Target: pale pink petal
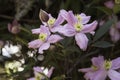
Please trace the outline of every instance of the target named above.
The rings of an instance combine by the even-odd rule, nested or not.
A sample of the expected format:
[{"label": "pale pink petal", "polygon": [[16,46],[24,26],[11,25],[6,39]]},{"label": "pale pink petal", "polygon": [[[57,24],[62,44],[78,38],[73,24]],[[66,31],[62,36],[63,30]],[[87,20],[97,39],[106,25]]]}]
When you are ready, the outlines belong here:
[{"label": "pale pink petal", "polygon": [[61,15],[69,24],[74,25],[75,22],[77,21],[72,11],[68,11],[68,12],[64,10],[61,10],[60,13]]},{"label": "pale pink petal", "polygon": [[36,28],[38,29],[32,29],[32,34],[39,34],[40,32],[40,28]]},{"label": "pale pink petal", "polygon": [[77,21],[77,20],[72,11],[69,11],[68,14],[68,20],[67,18],[68,23],[74,25]]},{"label": "pale pink petal", "polygon": [[97,57],[93,57],[91,60],[93,65],[99,67],[97,68],[102,68],[102,66],[104,63],[104,57],[103,56],[99,56]]},{"label": "pale pink petal", "polygon": [[26,79],[29,80],[36,80],[33,76],[33,78]]},{"label": "pale pink petal", "polygon": [[87,80],[93,80],[95,78],[93,76],[94,72],[87,72],[86,74],[85,72],[84,78]]},{"label": "pale pink petal", "polygon": [[42,55],[43,51],[43,50],[47,50],[50,46],[50,43],[44,43],[40,46],[39,50],[39,54],[40,52]]},{"label": "pale pink petal", "polygon": [[61,40],[62,39],[64,39],[60,36],[55,34],[53,35],[51,35],[48,40],[47,42],[51,43],[55,43]]},{"label": "pale pink petal", "polygon": [[88,39],[85,34],[79,33],[78,32],[75,36],[75,39],[77,44],[80,48],[81,49],[84,51],[87,49]]},{"label": "pale pink petal", "polygon": [[42,44],[43,42],[41,40],[37,39],[37,40],[32,41],[28,43],[28,47],[31,48],[39,48]]},{"label": "pale pink petal", "polygon": [[68,19],[67,15],[68,17],[68,12],[65,10],[60,10],[60,14],[63,18],[67,20]]},{"label": "pale pink petal", "polygon": [[85,68],[77,70],[81,72],[86,72],[93,71],[93,69],[91,68]]},{"label": "pale pink petal", "polygon": [[47,27],[43,25],[41,25],[40,29],[40,33],[44,33],[48,35],[49,36],[51,34],[48,27]]},{"label": "pale pink petal", "polygon": [[54,68],[55,67],[51,67],[49,71],[48,72],[47,77],[50,78],[53,72]]},{"label": "pale pink petal", "polygon": [[104,70],[98,70],[100,71],[96,71],[96,74],[95,72],[92,80],[105,80],[107,76],[107,72]]},{"label": "pale pink petal", "polygon": [[94,30],[96,29],[98,23],[99,22],[95,21],[89,24],[84,25],[82,30],[80,31],[83,33],[89,33]]},{"label": "pale pink petal", "polygon": [[56,33],[54,32],[59,32],[60,30],[60,33],[63,29],[63,26],[59,25],[60,26],[50,28],[51,32]]},{"label": "pale pink petal", "polygon": [[55,26],[62,24],[64,21],[63,16],[62,18],[61,14],[59,14],[58,17],[55,22],[54,25]]},{"label": "pale pink petal", "polygon": [[64,35],[65,36],[66,36],[70,37],[75,35],[76,33],[76,31],[74,27],[68,24],[67,24],[63,26],[58,32]]},{"label": "pale pink petal", "polygon": [[92,16],[87,16],[83,13],[81,13],[80,16],[82,19],[82,24],[84,24],[88,23],[91,17]]},{"label": "pale pink petal", "polygon": [[40,73],[38,72],[42,73],[43,71],[41,68],[41,67],[36,66],[38,67],[33,67],[33,69],[34,71]]},{"label": "pale pink petal", "polygon": [[86,80],[105,80],[106,76],[107,76],[106,71],[100,70],[99,71],[91,72],[86,73],[85,76],[84,76]]},{"label": "pale pink petal", "polygon": [[109,70],[108,73],[109,78],[112,80],[120,80],[120,73],[114,70]]},{"label": "pale pink petal", "polygon": [[112,26],[110,29],[110,33],[111,39],[113,42],[117,42],[120,38],[120,34],[118,30],[114,27]]},{"label": "pale pink petal", "polygon": [[108,8],[113,9],[114,5],[114,2],[111,0],[104,3],[104,5]]},{"label": "pale pink petal", "polygon": [[119,57],[116,59],[112,60],[112,64],[111,69],[119,69],[120,67],[120,57]]}]

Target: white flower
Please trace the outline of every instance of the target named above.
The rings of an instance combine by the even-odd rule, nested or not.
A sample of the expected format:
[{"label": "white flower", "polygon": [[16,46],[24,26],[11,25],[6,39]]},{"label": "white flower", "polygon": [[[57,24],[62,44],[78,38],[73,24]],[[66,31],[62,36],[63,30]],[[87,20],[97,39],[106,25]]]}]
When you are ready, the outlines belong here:
[{"label": "white flower", "polygon": [[10,58],[11,56],[11,54],[15,54],[19,53],[21,49],[21,45],[16,45],[12,46],[14,45],[8,43],[8,44],[5,45],[2,49],[2,55]]}]

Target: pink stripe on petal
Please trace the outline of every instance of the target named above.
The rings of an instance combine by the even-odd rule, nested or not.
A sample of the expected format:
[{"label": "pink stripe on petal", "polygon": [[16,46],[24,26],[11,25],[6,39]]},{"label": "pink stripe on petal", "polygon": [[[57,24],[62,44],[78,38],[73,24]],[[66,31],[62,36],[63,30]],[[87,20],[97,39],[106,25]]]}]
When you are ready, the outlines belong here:
[{"label": "pink stripe on petal", "polygon": [[32,41],[28,43],[28,47],[31,48],[39,48],[42,44],[43,42],[38,39],[33,41]]},{"label": "pink stripe on petal", "polygon": [[57,19],[56,20],[54,24],[55,27],[58,25],[62,24],[64,20],[62,16],[60,15],[62,14],[59,14]]},{"label": "pink stripe on petal", "polygon": [[84,25],[82,30],[80,31],[83,33],[87,33],[91,32],[96,29],[98,23],[99,22],[95,21],[89,24]]},{"label": "pink stripe on petal", "polygon": [[48,40],[47,42],[51,43],[55,43],[61,40],[62,39],[63,39],[61,36],[57,35],[51,35]]},{"label": "pink stripe on petal", "polygon": [[74,27],[68,24],[64,25],[61,31],[58,32],[62,34],[65,36],[66,36],[70,37],[75,35],[76,33],[76,31]]},{"label": "pink stripe on petal", "polygon": [[50,46],[50,43],[44,43],[40,46],[39,51],[39,53],[43,54],[43,50],[47,50]]}]

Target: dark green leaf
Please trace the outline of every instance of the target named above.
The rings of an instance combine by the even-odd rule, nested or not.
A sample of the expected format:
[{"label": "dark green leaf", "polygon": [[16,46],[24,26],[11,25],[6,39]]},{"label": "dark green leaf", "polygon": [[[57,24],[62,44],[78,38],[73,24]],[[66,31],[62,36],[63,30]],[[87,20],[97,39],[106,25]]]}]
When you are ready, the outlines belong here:
[{"label": "dark green leaf", "polygon": [[91,46],[102,48],[106,48],[114,46],[114,44],[112,44],[106,41],[100,41],[95,43]]},{"label": "dark green leaf", "polygon": [[101,26],[100,27],[96,33],[93,39],[93,41],[95,41],[102,37],[109,29],[112,25],[114,21],[114,19],[112,19],[108,21]]},{"label": "dark green leaf", "polygon": [[113,13],[111,9],[104,7],[97,7],[97,9],[103,12],[107,15],[111,15]]}]

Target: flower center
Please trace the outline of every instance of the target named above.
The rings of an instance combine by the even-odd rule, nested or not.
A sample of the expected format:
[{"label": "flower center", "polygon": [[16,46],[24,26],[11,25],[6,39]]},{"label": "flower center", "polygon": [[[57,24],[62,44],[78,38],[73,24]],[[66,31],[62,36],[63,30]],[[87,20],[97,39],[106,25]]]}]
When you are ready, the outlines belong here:
[{"label": "flower center", "polygon": [[99,70],[98,69],[98,67],[94,65],[92,65],[92,69],[95,71]]},{"label": "flower center", "polygon": [[43,41],[45,41],[47,37],[47,35],[43,33],[42,32],[39,36],[39,39]]},{"label": "flower center", "polygon": [[81,31],[83,27],[83,25],[79,23],[76,23],[74,26],[76,31]]},{"label": "flower center", "polygon": [[80,23],[82,19],[78,13],[75,17],[77,18]]},{"label": "flower center", "polygon": [[55,19],[54,18],[50,18],[48,21],[48,25],[52,26],[55,22]]},{"label": "flower center", "polygon": [[107,60],[106,59],[104,63],[104,67],[107,71],[108,70],[110,69],[112,64],[111,61]]}]

